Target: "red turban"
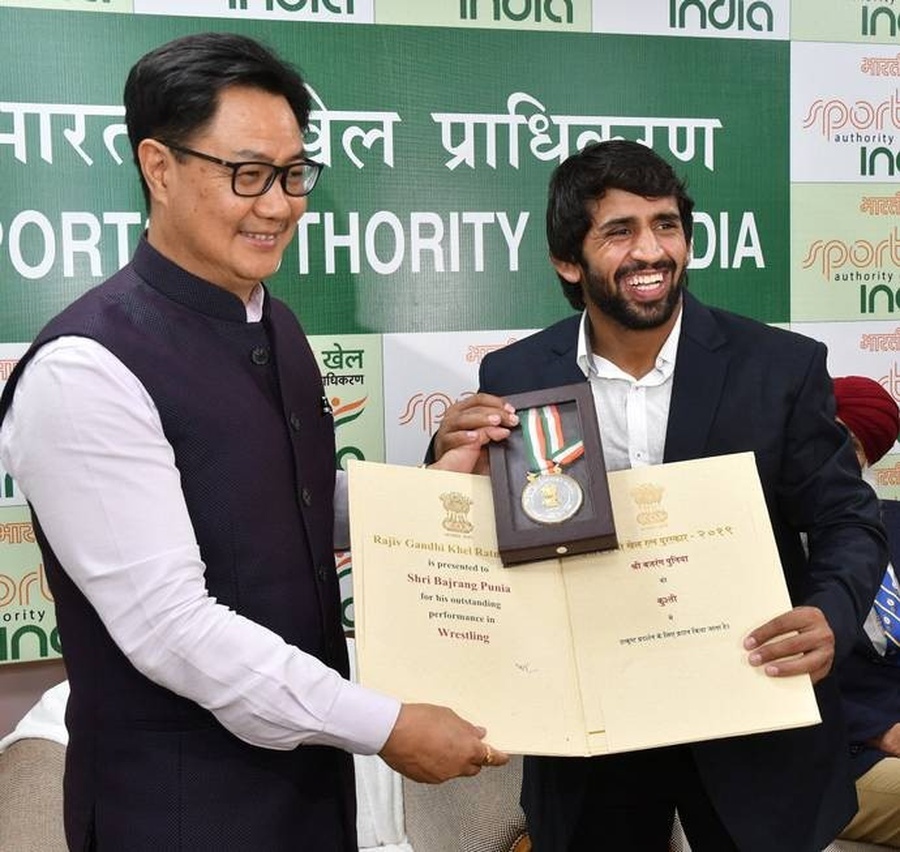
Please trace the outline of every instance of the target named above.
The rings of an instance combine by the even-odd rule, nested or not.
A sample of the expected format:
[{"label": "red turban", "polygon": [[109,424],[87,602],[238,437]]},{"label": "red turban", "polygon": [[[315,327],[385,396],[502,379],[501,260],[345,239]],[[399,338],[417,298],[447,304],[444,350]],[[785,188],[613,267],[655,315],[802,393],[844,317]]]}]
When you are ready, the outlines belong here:
[{"label": "red turban", "polygon": [[834,392],[837,404],[837,416],[857,438],[862,445],[868,464],[873,465],[892,448],[900,432],[900,411],[896,402],[889,392],[875,380],[860,376],[848,376],[834,379]]}]

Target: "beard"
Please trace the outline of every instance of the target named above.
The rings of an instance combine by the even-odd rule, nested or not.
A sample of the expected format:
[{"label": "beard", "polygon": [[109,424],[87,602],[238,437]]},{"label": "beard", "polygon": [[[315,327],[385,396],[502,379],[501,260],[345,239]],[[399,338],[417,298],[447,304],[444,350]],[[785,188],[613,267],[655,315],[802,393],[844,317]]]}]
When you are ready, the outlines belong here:
[{"label": "beard", "polygon": [[675,272],[675,264],[670,261],[664,261],[657,264],[625,267],[618,270],[615,276],[615,287],[611,290],[607,287],[604,280],[591,269],[585,269],[584,281],[586,298],[597,306],[601,312],[627,329],[636,330],[652,329],[664,325],[672,316],[680,301],[683,290],[688,286],[686,268],[662,300],[652,303],[638,303],[629,301],[622,293],[620,283],[623,278],[641,271],[652,270]]}]

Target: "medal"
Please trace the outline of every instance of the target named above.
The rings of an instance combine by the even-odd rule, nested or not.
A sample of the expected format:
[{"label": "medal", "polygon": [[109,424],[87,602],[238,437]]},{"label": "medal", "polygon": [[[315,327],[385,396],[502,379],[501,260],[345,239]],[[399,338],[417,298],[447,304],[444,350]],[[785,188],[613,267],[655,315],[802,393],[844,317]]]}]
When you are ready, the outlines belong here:
[{"label": "medal", "polygon": [[582,490],[578,482],[570,476],[559,471],[540,474],[530,478],[521,495],[521,502],[523,510],[527,516],[538,523],[549,524],[561,523],[575,515],[580,508],[583,500]]},{"label": "medal", "polygon": [[528,408],[522,421],[523,434],[529,457],[530,470],[521,497],[522,509],[529,518],[541,524],[555,524],[564,522],[575,515],[583,504],[583,491],[577,480],[562,471],[563,466],[574,461],[584,453],[584,447],[581,439],[567,445],[564,440],[561,417],[556,405],[548,405],[537,408]]}]

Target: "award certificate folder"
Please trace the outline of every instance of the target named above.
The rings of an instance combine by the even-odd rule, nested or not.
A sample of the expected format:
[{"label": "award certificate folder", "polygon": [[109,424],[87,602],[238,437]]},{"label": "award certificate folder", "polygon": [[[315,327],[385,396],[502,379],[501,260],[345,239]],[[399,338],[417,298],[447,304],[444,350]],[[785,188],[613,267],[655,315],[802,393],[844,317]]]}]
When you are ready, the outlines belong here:
[{"label": "award certificate folder", "polygon": [[791,608],[752,452],[610,473],[609,481],[619,545],[617,549],[503,568],[497,548],[489,477],[357,461],[350,462],[349,485],[357,663],[361,683],[407,701],[443,704],[486,729],[492,745],[515,754],[596,755],[816,724],[820,719],[809,677],[772,678],[749,664],[742,642],[748,631]]}]

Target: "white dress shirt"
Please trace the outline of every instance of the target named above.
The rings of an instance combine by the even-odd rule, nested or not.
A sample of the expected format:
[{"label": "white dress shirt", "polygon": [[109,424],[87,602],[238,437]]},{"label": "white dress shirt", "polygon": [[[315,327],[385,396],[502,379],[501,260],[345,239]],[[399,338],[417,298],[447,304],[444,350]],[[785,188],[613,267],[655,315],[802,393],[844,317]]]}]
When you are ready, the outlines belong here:
[{"label": "white dress shirt", "polygon": [[588,314],[584,311],[579,328],[577,363],[591,383],[606,468],[612,471],[662,463],[663,459],[677,348],[680,336],[682,316],[680,312],[650,371],[638,380],[608,360],[592,353],[588,331]]},{"label": "white dress shirt", "polygon": [[[36,511],[49,542],[68,575],[91,602],[113,639],[137,669],[154,682],[205,707],[237,737],[256,746],[285,750],[304,744],[328,745],[363,754],[379,752],[397,719],[401,703],[346,680],[314,657],[283,641],[277,634],[218,603],[206,590],[203,564],[180,485],[180,475],[154,403],[136,376],[105,348],[90,339],[69,336],[45,344],[26,366],[0,433],[0,460]],[[336,497],[345,537],[347,515],[345,478],[339,475]],[[248,307],[248,322],[260,320],[264,290],[258,288]]]}]

